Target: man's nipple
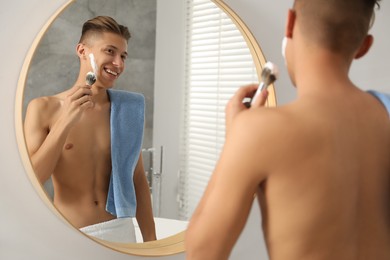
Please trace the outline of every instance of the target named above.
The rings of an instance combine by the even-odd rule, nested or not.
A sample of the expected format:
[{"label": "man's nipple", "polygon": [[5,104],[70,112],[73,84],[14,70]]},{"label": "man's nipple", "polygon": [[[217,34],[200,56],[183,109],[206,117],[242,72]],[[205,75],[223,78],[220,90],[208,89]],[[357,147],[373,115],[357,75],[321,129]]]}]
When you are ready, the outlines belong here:
[{"label": "man's nipple", "polygon": [[72,149],[74,145],[72,143],[68,143],[65,145],[65,149],[68,150]]}]

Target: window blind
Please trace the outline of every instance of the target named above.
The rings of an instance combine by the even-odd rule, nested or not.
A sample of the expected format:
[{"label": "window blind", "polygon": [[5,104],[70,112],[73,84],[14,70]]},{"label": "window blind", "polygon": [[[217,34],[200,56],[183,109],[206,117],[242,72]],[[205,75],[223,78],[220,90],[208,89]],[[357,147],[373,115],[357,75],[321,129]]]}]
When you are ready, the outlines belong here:
[{"label": "window blind", "polygon": [[180,185],[178,200],[180,218],[189,219],[203,194],[220,154],[224,142],[225,132],[225,106],[227,102],[239,87],[254,82],[258,82],[256,69],[252,56],[245,40],[230,18],[210,0],[187,0],[186,29],[186,76],[182,132],[181,136]]}]

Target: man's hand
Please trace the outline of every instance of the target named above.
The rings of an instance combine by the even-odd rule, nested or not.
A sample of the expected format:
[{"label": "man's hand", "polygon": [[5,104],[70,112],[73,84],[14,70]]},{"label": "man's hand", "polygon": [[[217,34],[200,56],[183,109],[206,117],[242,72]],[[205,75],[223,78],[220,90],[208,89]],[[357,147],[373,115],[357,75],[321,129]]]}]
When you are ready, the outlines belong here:
[{"label": "man's hand", "polygon": [[69,126],[72,125],[78,121],[85,110],[93,107],[93,103],[91,97],[92,94],[91,87],[87,85],[83,86],[79,86],[74,87],[73,91],[67,96],[64,102],[61,115],[59,119],[60,121]]},{"label": "man's hand", "polygon": [[252,85],[247,85],[240,88],[237,91],[228,103],[225,110],[226,128],[226,135],[228,135],[231,124],[236,116],[243,111],[260,107],[265,105],[268,95],[268,91],[265,89],[261,92],[259,97],[252,103],[250,107],[244,103],[243,102],[244,98],[252,98],[254,95],[259,85],[257,84],[250,84]]}]

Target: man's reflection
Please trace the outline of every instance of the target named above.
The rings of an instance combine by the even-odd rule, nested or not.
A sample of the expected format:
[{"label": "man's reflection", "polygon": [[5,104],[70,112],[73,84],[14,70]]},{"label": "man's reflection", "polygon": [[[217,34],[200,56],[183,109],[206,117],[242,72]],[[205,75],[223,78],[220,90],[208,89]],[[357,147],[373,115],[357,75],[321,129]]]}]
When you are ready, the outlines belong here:
[{"label": "man's reflection", "polygon": [[[127,27],[120,25],[112,18],[99,16],[84,23],[81,37],[76,49],[80,62],[79,76],[71,88],[53,96],[40,97],[31,101],[27,109],[24,128],[27,147],[38,180],[43,184],[51,177],[54,188],[54,204],[63,215],[76,227],[88,234],[103,239],[118,242],[136,242],[132,218],[136,216],[144,241],[156,240],[155,227],[152,212],[150,195],[142,161],[141,150],[143,127],[144,100],[141,95],[122,91],[113,91],[112,87],[125,68],[125,62],[130,34]],[[86,74],[94,70],[98,79],[92,86],[86,85]],[[96,62],[96,69],[91,64],[91,52]],[[126,139],[119,140],[120,133],[125,133]],[[60,80],[52,84],[59,84]]]}]

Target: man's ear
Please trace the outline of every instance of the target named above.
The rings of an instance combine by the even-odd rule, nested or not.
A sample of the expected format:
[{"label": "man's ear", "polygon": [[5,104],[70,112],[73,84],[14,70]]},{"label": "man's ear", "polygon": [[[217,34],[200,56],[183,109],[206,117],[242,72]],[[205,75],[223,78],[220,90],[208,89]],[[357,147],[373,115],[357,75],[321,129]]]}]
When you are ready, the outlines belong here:
[{"label": "man's ear", "polygon": [[87,59],[86,56],[86,51],[85,46],[86,48],[85,44],[80,43],[78,44],[77,44],[76,48],[76,52],[80,59]]},{"label": "man's ear", "polygon": [[296,15],[295,11],[291,9],[289,9],[287,19],[287,21],[285,35],[288,38],[292,38],[293,36],[293,30],[295,25]]},{"label": "man's ear", "polygon": [[367,35],[364,40],[362,44],[359,49],[355,55],[354,59],[358,59],[365,55],[369,50],[373,43],[374,39],[372,35]]}]

